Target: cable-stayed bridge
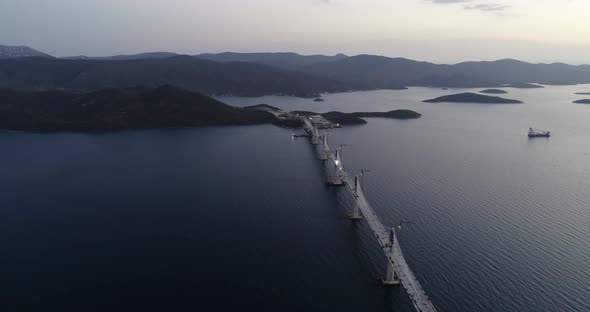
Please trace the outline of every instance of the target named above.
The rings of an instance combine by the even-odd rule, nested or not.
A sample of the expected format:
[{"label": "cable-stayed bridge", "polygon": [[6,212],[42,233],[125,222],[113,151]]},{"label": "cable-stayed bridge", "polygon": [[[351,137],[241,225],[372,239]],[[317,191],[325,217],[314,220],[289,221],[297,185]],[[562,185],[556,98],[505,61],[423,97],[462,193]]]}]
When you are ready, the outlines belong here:
[{"label": "cable-stayed bridge", "polygon": [[327,133],[320,136],[316,127],[306,118],[302,118],[304,122],[304,129],[310,137],[313,144],[316,145],[318,152],[318,157],[323,160],[332,160],[336,169],[337,178],[345,184],[347,189],[355,200],[355,207],[350,219],[358,220],[362,219],[366,220],[380,247],[383,251],[388,261],[387,273],[382,281],[384,285],[397,285],[401,284],[405,291],[408,295],[417,311],[422,312],[435,312],[436,310],[415,276],[408,265],[405,259],[398,241],[395,228],[387,229],[382,223],[362,191],[362,187],[358,176],[351,177],[344,168],[339,150],[334,153],[329,147]]}]

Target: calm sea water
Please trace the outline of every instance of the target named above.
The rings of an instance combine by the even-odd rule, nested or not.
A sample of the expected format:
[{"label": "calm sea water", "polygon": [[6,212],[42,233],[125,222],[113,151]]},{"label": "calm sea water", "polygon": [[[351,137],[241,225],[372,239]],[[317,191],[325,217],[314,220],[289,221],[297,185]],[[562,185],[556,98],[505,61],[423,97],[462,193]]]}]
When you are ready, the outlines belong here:
[{"label": "calm sea water", "polygon": [[[306,139],[290,139],[291,131],[270,126],[137,131],[103,134],[58,134],[0,133],[0,265],[0,310],[5,311],[226,311],[230,310],[281,311],[413,311],[401,288],[382,288],[377,281],[383,273],[385,261],[365,223],[351,223],[346,217],[349,202],[343,191],[323,186],[323,168]],[[439,311],[590,311],[590,130],[590,105],[572,104],[575,92],[590,91],[589,85],[528,90],[511,90],[507,97],[523,100],[526,104],[508,105],[421,103],[424,99],[461,91],[418,88],[402,91],[380,91],[325,95],[325,102],[285,97],[223,98],[226,103],[241,106],[265,103],[284,108],[320,111],[382,111],[407,107],[425,115],[417,120],[370,119],[367,125],[341,128],[329,134],[332,145],[345,144],[343,162],[350,171],[371,170],[364,178],[365,193],[386,225],[393,225],[402,220],[410,220],[399,237],[408,262]],[[552,138],[529,140],[525,134],[529,126],[553,131]]]}]

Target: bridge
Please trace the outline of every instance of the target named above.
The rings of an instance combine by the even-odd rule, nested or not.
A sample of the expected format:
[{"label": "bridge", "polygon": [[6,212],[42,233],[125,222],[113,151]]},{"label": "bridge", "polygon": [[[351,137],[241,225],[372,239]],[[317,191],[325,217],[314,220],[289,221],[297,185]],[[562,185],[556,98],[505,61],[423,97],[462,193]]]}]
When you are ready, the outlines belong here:
[{"label": "bridge", "polygon": [[387,274],[382,280],[383,284],[388,286],[401,284],[407,294],[410,298],[416,310],[420,312],[436,312],[436,309],[428,297],[408,265],[405,259],[398,241],[395,228],[387,229],[382,223],[362,191],[362,187],[358,176],[351,177],[344,168],[339,150],[332,152],[328,144],[328,138],[327,133],[320,136],[316,127],[308,119],[304,118],[304,129],[309,135],[313,144],[317,146],[318,156],[320,159],[333,161],[337,173],[337,177],[343,181],[347,189],[355,200],[355,206],[350,218],[354,220],[366,220],[380,247],[383,251],[387,259]]}]

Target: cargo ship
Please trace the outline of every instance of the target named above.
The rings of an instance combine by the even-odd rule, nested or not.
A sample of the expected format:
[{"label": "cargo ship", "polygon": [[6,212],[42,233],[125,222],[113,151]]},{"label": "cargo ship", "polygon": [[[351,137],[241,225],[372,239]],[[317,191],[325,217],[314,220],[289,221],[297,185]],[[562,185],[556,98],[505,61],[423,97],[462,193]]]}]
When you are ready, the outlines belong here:
[{"label": "cargo ship", "polygon": [[539,130],[537,129],[529,128],[528,136],[529,138],[540,137],[550,137],[550,131]]}]

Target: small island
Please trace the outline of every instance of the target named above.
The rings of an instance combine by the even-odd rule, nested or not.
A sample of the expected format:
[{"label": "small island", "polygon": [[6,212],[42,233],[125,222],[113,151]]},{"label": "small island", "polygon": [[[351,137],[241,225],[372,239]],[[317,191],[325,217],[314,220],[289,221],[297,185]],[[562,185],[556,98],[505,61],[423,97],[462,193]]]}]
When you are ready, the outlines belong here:
[{"label": "small island", "polygon": [[504,86],[507,87],[512,88],[527,89],[544,88],[544,86],[536,84],[530,83],[514,83]]},{"label": "small island", "polygon": [[276,111],[280,110],[279,108],[266,104],[257,104],[257,105],[242,107],[245,109],[254,109],[270,111]]},{"label": "small island", "polygon": [[473,93],[463,93],[457,94],[444,96],[436,98],[423,101],[429,103],[441,103],[445,102],[452,103],[471,103],[494,104],[514,104],[523,103],[521,101],[494,96],[490,96]]},{"label": "small island", "polygon": [[490,94],[507,94],[508,92],[504,90],[498,89],[487,89],[479,91],[479,93]]},{"label": "small island", "polygon": [[334,123],[337,123],[343,125],[347,125],[364,124],[368,122],[361,118],[379,118],[404,119],[416,119],[421,117],[422,115],[414,111],[409,110],[405,109],[399,109],[386,112],[364,112],[346,113],[334,111],[326,113],[321,114],[324,118]]},{"label": "small island", "polygon": [[342,125],[358,125],[365,124],[368,122],[367,121],[351,113],[344,113],[336,111],[326,113],[322,114],[323,117],[330,122]]},{"label": "small island", "polygon": [[315,98],[314,101],[317,102],[323,102],[326,101],[322,98]]},{"label": "small island", "polygon": [[346,113],[335,111],[324,113],[319,113],[308,111],[297,110],[288,112],[278,108],[265,104],[261,104],[253,106],[245,107],[247,109],[260,110],[271,113],[277,118],[272,123],[278,126],[290,128],[298,128],[303,126],[303,121],[301,117],[306,118],[313,118],[320,117],[334,124],[343,125],[359,125],[368,123],[362,118],[387,118],[404,120],[407,119],[416,119],[421,117],[421,114],[411,110],[405,109],[399,109],[386,112],[360,112]]},{"label": "small island", "polygon": [[583,99],[581,100],[573,101],[573,103],[580,104],[590,104],[590,99]]},{"label": "small island", "polygon": [[577,92],[579,93],[574,93],[577,95],[590,95],[590,92]]}]

